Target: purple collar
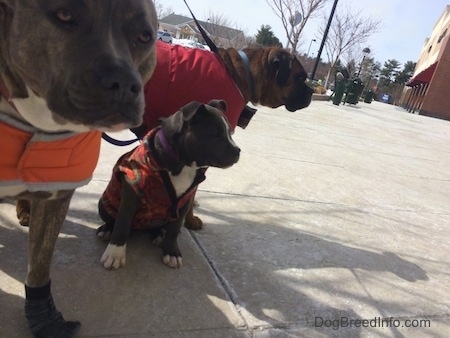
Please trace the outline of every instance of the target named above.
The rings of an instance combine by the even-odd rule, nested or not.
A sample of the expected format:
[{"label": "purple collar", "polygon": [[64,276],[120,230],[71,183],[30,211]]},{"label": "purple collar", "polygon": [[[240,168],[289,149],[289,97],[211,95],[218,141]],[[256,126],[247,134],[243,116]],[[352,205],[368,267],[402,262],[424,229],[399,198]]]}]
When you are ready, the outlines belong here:
[{"label": "purple collar", "polygon": [[175,151],[170,145],[162,129],[160,129],[157,131],[156,138],[157,136],[161,144],[163,151],[169,155],[174,159],[180,161],[178,154]]}]

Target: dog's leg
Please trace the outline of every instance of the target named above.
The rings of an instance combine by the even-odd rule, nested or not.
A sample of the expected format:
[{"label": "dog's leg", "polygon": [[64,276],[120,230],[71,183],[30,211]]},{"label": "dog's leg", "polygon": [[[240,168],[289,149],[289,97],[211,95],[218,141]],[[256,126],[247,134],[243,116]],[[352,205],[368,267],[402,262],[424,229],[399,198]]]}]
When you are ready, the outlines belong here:
[{"label": "dog's leg", "polygon": [[109,242],[110,240],[115,221],[115,218],[110,215],[106,210],[103,204],[103,202],[101,198],[98,203],[98,212],[100,217],[105,223],[97,229],[96,234],[99,239]]},{"label": "dog's leg", "polygon": [[68,191],[60,191],[55,198],[49,199],[36,199],[31,201],[29,233],[28,266],[28,273],[25,287],[26,293],[25,312],[29,327],[36,337],[71,337],[80,329],[80,322],[75,322],[65,321],[61,314],[55,307],[51,293],[50,284],[50,267],[56,241],[62,225],[65,219],[72,195],[74,190]]},{"label": "dog's leg", "polygon": [[203,228],[203,224],[202,220],[198,217],[194,215],[193,209],[195,204],[194,197],[193,197],[192,201],[191,201],[189,209],[187,212],[185,220],[185,227],[192,230],[199,230]]},{"label": "dog's leg", "polygon": [[168,223],[163,226],[163,230],[165,231],[164,237],[162,240],[163,263],[172,268],[180,268],[182,265],[182,256],[177,243],[177,238],[183,225],[186,215],[190,207],[191,202],[182,207],[179,212],[180,217],[176,220]]},{"label": "dog's leg", "polygon": [[126,242],[130,232],[133,219],[140,206],[140,200],[130,185],[126,182],[125,177],[121,176],[122,184],[121,198],[118,212],[111,235],[109,243],[101,258],[101,262],[106,269],[117,269],[126,264]]},{"label": "dog's leg", "polygon": [[26,200],[17,200],[16,203],[16,212],[19,223],[23,226],[27,226],[29,225],[30,213],[30,201]]}]

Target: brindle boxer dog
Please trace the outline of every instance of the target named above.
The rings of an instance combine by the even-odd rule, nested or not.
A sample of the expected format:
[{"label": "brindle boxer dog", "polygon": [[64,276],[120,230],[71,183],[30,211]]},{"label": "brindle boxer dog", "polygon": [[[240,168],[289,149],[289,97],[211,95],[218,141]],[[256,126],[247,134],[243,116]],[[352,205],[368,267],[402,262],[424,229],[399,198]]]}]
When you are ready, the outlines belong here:
[{"label": "brindle boxer dog", "polygon": [[[231,48],[227,49],[219,48],[217,54],[202,50],[185,48],[181,46],[167,44],[157,41],[157,55],[158,63],[152,78],[145,86],[146,96],[146,106],[144,116],[144,124],[138,128],[133,130],[140,139],[145,133],[159,124],[159,119],[169,115],[192,100],[207,102],[215,98],[220,98],[226,101],[228,105],[226,115],[233,129],[237,126],[245,127],[254,112],[246,106],[247,102],[272,108],[283,106],[291,112],[307,107],[310,103],[313,91],[307,84],[307,73],[296,56],[279,47],[261,48],[245,48],[241,51]],[[202,228],[202,222],[199,218],[194,216],[191,208],[186,218],[185,225],[193,230]],[[159,100],[151,100],[152,95],[157,96]]]},{"label": "brindle boxer dog", "polygon": [[0,195],[29,201],[31,205],[29,228],[28,271],[25,287],[26,293],[25,312],[28,324],[35,337],[71,337],[79,330],[80,322],[65,321],[54,304],[50,289],[50,266],[56,240],[66,215],[70,200],[75,188],[88,182],[96,165],[100,142],[100,130],[112,131],[141,125],[144,106],[143,84],[150,78],[156,63],[155,47],[157,20],[153,2],[148,0],[98,0],[80,1],[58,0],[0,0],[0,147],[2,151],[0,158]]}]

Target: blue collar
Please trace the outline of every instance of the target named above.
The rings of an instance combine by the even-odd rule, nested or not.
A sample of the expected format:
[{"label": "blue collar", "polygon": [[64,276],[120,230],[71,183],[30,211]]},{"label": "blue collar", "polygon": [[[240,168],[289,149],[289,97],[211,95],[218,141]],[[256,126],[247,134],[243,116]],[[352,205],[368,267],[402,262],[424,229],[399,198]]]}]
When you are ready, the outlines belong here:
[{"label": "blue collar", "polygon": [[247,80],[249,88],[250,94],[250,102],[252,97],[253,96],[254,86],[253,78],[250,69],[250,64],[249,60],[247,56],[243,50],[238,50],[238,52],[242,60],[245,67],[246,74],[247,76]]}]

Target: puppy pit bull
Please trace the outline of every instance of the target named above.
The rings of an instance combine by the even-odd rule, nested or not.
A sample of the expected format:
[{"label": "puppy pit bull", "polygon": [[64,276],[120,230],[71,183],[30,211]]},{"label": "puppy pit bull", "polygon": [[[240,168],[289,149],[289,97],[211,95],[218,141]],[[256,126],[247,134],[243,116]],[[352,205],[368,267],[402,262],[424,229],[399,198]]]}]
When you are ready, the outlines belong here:
[{"label": "puppy pit bull", "polygon": [[80,1],[58,0],[0,0],[0,150],[0,196],[29,201],[30,205],[28,267],[25,288],[26,294],[25,313],[29,326],[35,337],[72,337],[80,328],[80,322],[65,320],[54,304],[50,286],[50,267],[55,243],[64,220],[74,189],[87,183],[90,179],[97,162],[102,131],[119,130],[141,124],[144,106],[143,84],[150,78],[156,63],[155,47],[157,22],[153,1],[145,0],[98,0]]},{"label": "puppy pit bull", "polygon": [[172,268],[179,268],[182,264],[181,253],[177,244],[177,239],[198,184],[205,179],[204,170],[208,167],[228,168],[239,160],[240,150],[231,138],[231,128],[223,113],[227,109],[225,101],[211,100],[207,106],[194,101],[185,106],[162,122],[161,126],[152,130],[145,136],[141,145],[120,157],[113,170],[112,178],[99,202],[99,213],[105,224],[98,229],[97,236],[110,242],[100,260],[106,269],[116,269],[125,265],[126,257],[126,242],[131,229],[160,229],[160,236],[156,239],[161,245],[163,253],[163,263]]}]

